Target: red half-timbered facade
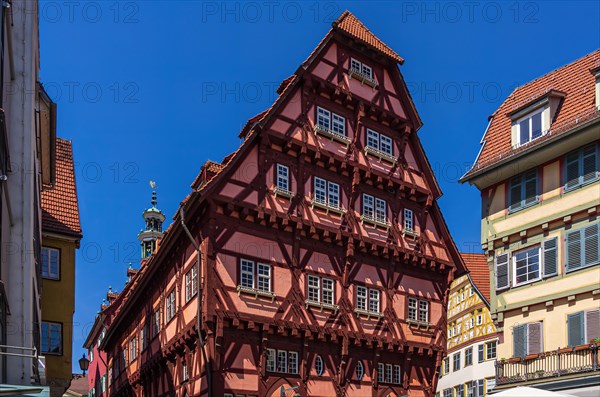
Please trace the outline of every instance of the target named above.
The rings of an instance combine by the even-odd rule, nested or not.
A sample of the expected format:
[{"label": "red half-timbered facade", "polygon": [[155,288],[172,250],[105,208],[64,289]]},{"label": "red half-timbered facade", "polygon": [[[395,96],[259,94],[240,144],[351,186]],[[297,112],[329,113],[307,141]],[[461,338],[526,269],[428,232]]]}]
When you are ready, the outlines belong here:
[{"label": "red half-timbered facade", "polygon": [[239,135],[244,143],[220,164],[207,161],[150,259],[143,263],[101,345],[108,355],[110,396],[165,396],[292,396],[434,396],[438,369],[446,344],[446,314],[448,287],[455,275],[464,272],[464,265],[450,236],[437,203],[441,194],[416,132],[422,125],[398,67],[404,60],[382,42],[351,14],[345,11],[294,75],[284,81],[278,89],[279,97],[269,109],[249,120]]}]

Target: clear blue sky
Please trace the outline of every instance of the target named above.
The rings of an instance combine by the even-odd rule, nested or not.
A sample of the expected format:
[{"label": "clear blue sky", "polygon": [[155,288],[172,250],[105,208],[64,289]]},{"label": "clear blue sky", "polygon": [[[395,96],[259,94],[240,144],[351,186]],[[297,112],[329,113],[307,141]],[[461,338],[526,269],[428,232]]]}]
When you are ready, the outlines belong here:
[{"label": "clear blue sky", "polygon": [[169,222],[205,159],[220,160],[239,145],[237,134],[248,118],[270,106],[280,81],[291,75],[327,32],[332,21],[347,8],[407,61],[401,69],[425,126],[418,132],[445,195],[439,201],[457,245],[464,251],[478,250],[480,231],[480,197],[477,189],[456,183],[476,156],[488,118],[513,88],[576,59],[600,47],[600,11],[598,2],[379,2],[273,2],[111,1],[89,2],[40,1],[41,80],[58,105],[58,136],[73,140],[82,227],[84,236],[77,258],[76,307],[74,331],[74,371],[79,371],[77,359],[83,351],[81,346],[110,284],[119,291],[123,288],[128,262],[139,263],[137,234],[142,226],[141,212],[150,202],[149,180],[157,181],[159,204]]}]

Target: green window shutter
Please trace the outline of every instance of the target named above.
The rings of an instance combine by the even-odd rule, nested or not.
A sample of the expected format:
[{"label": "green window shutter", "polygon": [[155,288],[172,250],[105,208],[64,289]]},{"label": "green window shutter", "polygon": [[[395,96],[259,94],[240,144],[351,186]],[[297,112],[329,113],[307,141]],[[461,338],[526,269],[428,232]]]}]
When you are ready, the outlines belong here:
[{"label": "green window shutter", "polygon": [[576,187],[580,185],[579,170],[579,151],[566,155],[565,162],[565,190],[569,190]]},{"label": "green window shutter", "polygon": [[596,145],[591,145],[582,149],[582,183],[586,183],[593,180],[597,177],[598,169],[597,154]]},{"label": "green window shutter", "polygon": [[543,253],[543,276],[552,276],[557,274],[558,261],[557,248],[559,238],[555,237],[544,241],[542,245]]},{"label": "green window shutter", "polygon": [[584,340],[584,343],[588,343],[597,338],[600,338],[600,309],[596,309],[594,310],[590,310],[585,313],[585,320],[586,340]]},{"label": "green window shutter", "polygon": [[584,343],[584,312],[579,312],[572,314],[568,315],[567,319],[568,333],[568,346],[576,346],[580,345]]},{"label": "green window shutter", "polygon": [[524,201],[523,205],[527,206],[538,201],[537,192],[537,172],[538,171],[534,170],[527,173],[524,178],[525,179],[524,183],[525,187],[524,186],[525,194]]},{"label": "green window shutter", "polygon": [[590,265],[595,264],[599,262],[600,254],[600,244],[599,246],[600,238],[600,228],[598,223],[596,223],[587,227],[583,229],[583,250],[582,265]]},{"label": "green window shutter", "polygon": [[566,243],[566,269],[567,271],[576,269],[580,267],[582,258],[581,241],[581,230],[574,230],[567,233],[565,237]]},{"label": "green window shutter", "polygon": [[520,325],[513,328],[513,357],[524,357],[527,353],[526,325]]},{"label": "green window shutter", "polygon": [[495,263],[496,288],[498,290],[507,288],[510,286],[509,267],[509,253],[499,255],[495,257]]}]

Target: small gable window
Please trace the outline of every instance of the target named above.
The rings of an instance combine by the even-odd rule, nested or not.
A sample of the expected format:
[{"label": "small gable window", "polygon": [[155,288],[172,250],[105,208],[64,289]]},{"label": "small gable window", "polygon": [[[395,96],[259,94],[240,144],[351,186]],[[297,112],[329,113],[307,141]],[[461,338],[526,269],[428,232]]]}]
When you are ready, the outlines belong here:
[{"label": "small gable window", "polygon": [[373,75],[373,71],[371,67],[351,57],[350,62],[350,67],[348,72],[349,76],[369,85],[374,88],[378,85],[377,81],[375,80]]},{"label": "small gable window", "polygon": [[521,119],[517,122],[518,134],[518,147],[532,141],[542,136],[543,126],[543,109],[536,112]]}]

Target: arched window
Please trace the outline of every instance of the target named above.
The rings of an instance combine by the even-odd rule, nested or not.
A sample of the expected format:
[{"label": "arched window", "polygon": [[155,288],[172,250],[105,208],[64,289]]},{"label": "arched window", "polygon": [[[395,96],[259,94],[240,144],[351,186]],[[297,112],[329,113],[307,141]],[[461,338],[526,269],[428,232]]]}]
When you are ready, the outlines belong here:
[{"label": "arched window", "polygon": [[322,358],[320,355],[317,355],[315,361],[315,369],[318,376],[320,376],[323,374],[324,366]]},{"label": "arched window", "polygon": [[364,375],[364,367],[362,361],[358,361],[356,367],[356,375],[358,380],[361,381]]}]

